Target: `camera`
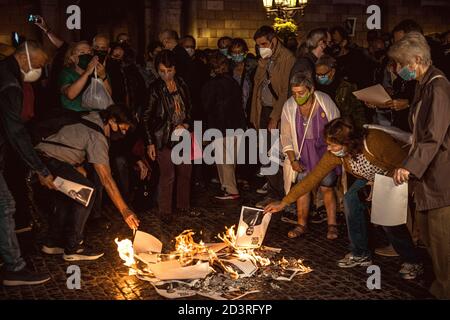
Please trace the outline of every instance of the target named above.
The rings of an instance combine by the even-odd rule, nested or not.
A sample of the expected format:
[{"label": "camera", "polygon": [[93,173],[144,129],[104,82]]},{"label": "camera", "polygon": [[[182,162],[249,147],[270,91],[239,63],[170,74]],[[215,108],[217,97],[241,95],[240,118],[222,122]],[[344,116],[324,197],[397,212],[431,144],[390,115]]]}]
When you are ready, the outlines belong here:
[{"label": "camera", "polygon": [[38,16],[31,14],[27,17],[29,18],[27,19],[29,23],[37,23],[39,20]]}]

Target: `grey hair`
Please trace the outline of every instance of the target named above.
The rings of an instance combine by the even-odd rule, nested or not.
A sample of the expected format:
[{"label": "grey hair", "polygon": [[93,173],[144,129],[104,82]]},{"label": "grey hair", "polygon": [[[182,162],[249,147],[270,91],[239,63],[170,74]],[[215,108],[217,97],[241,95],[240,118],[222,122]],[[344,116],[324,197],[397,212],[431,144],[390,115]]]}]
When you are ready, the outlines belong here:
[{"label": "grey hair", "polygon": [[304,86],[308,88],[310,90],[315,88],[314,83],[314,81],[312,77],[312,73],[307,71],[305,72],[300,72],[296,73],[291,77],[290,82],[290,86],[293,87]]},{"label": "grey hair", "polygon": [[416,62],[416,57],[420,58],[420,64],[427,66],[431,65],[432,63],[430,48],[425,38],[421,33],[417,32],[410,32],[404,36],[401,40],[393,44],[390,49],[388,53],[389,57],[402,65],[407,65]]},{"label": "grey hair", "polygon": [[104,34],[98,34],[93,38],[92,43],[92,44],[94,47],[97,40],[102,38],[106,40],[108,44],[109,47],[110,43],[110,40],[108,35]]},{"label": "grey hair", "polygon": [[318,59],[316,63],[316,66],[326,66],[330,68],[331,69],[336,67],[336,59],[331,56],[327,55],[324,55]]},{"label": "grey hair", "polygon": [[318,47],[320,41],[322,40],[326,40],[327,38],[327,32],[325,29],[321,28],[317,28],[310,31],[307,36],[306,43],[307,48],[311,51],[312,50]]},{"label": "grey hair", "polygon": [[174,30],[166,29],[167,30],[163,30],[159,35],[159,39],[161,42],[167,39],[172,39],[178,41],[179,41],[179,37],[178,33]]}]

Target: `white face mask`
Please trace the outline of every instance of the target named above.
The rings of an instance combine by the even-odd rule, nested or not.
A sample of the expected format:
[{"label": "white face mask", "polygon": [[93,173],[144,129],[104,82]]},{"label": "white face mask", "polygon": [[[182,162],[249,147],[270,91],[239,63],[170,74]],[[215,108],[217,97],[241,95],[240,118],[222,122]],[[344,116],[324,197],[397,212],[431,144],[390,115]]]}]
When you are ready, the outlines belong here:
[{"label": "white face mask", "polygon": [[261,56],[263,59],[267,59],[271,57],[272,57],[273,53],[272,49],[268,48],[259,48],[259,52]]},{"label": "white face mask", "polygon": [[185,48],[185,49],[190,57],[194,56],[195,52],[195,49],[191,48]]},{"label": "white face mask", "polygon": [[21,71],[24,76],[24,82],[33,82],[38,81],[42,74],[42,68],[34,69],[32,68],[31,63],[28,47],[27,42],[25,42],[26,53],[28,62],[28,65],[30,70],[28,72],[24,72],[21,68]]}]

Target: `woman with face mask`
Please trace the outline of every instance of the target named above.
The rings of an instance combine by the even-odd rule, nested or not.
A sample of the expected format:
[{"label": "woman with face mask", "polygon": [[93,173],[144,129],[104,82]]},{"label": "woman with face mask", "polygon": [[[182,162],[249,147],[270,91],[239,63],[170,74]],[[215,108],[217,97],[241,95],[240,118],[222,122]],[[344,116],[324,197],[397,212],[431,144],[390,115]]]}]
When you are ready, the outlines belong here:
[{"label": "woman with face mask", "polygon": [[249,97],[252,95],[253,79],[258,64],[257,60],[252,58],[247,55],[249,50],[247,44],[244,39],[238,38],[233,39],[230,47],[231,67],[232,74],[233,78],[237,81],[241,88],[243,97],[243,108],[247,118],[249,115],[251,106]]},{"label": "woman with face mask", "polygon": [[448,180],[450,172],[450,83],[442,71],[433,66],[431,58],[430,48],[424,36],[417,32],[410,32],[404,38],[392,45],[388,54],[397,64],[397,73],[405,81],[417,81],[414,98],[411,103],[409,121],[413,134],[413,143],[408,155],[405,160],[396,167],[394,181],[398,184],[409,183],[414,195],[421,239],[427,247],[432,258],[434,271],[436,278],[430,290],[433,295],[440,299],[450,299],[450,232],[450,184]]},{"label": "woman with face mask", "polygon": [[[289,193],[292,184],[303,180],[307,174],[313,170],[327,150],[327,146],[323,138],[323,129],[328,122],[339,117],[339,111],[328,95],[315,90],[314,83],[310,73],[295,73],[291,80],[292,97],[284,104],[281,120],[281,143],[283,151],[287,158],[283,167],[285,194]],[[339,171],[333,170],[320,181],[320,190],[323,195],[325,207],[327,212],[328,228],[327,238],[332,241],[338,237],[336,222],[336,198],[334,192]],[[296,227],[288,233],[288,238],[297,238],[306,232],[311,199],[311,194],[309,192],[297,199],[297,211],[298,223]]]},{"label": "woman with face mask", "polygon": [[59,77],[59,85],[61,92],[61,103],[63,108],[78,112],[88,111],[82,107],[82,95],[89,85],[91,77],[96,69],[98,78],[102,80],[105,87],[111,96],[112,92],[107,76],[104,65],[99,62],[99,58],[97,56],[93,56],[91,47],[88,42],[82,41],[72,45],[68,50],[65,57],[64,68]]},{"label": "woman with face mask", "polygon": [[186,130],[193,130],[193,125],[191,115],[191,101],[186,83],[180,78],[176,76],[176,56],[171,50],[164,50],[155,57],[155,66],[159,73],[160,78],[153,82],[149,90],[150,97],[148,107],[144,112],[143,123],[146,135],[147,152],[150,159],[158,163],[160,170],[160,175],[158,201],[159,213],[161,219],[169,224],[174,218],[174,211],[172,206],[174,193],[176,193],[176,208],[180,215],[198,216],[197,212],[190,209],[190,197],[191,175],[192,168],[191,164],[182,164],[176,165],[172,160],[172,149],[178,142],[172,142],[172,135],[181,136],[186,134]]},{"label": "woman with face mask", "polygon": [[[274,213],[281,211],[288,205],[311,191],[335,168],[342,165],[344,170],[357,178],[344,197],[344,204],[349,238],[351,245],[351,252],[338,262],[338,266],[342,268],[350,268],[358,266],[368,266],[372,265],[371,254],[368,245],[368,237],[366,215],[367,204],[360,199],[358,192],[369,183],[373,183],[376,174],[392,176],[395,169],[406,159],[407,153],[398,142],[385,132],[372,129],[368,130],[358,129],[350,118],[337,118],[325,126],[324,137],[328,146],[327,151],[318,164],[307,177],[290,190],[289,194],[280,202],[271,204],[264,208],[266,212]],[[406,225],[392,227],[383,227],[394,248],[399,254],[403,262],[400,273],[403,279],[413,279],[423,272],[423,268],[419,260],[409,232]]]}]

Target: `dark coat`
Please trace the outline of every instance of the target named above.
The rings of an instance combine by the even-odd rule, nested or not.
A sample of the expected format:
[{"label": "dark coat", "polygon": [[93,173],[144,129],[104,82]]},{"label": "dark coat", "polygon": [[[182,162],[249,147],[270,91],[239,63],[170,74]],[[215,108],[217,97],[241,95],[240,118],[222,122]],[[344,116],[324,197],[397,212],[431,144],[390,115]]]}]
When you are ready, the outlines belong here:
[{"label": "dark coat", "polygon": [[437,209],[450,206],[450,184],[449,180],[450,174],[450,83],[440,70],[431,66],[417,86],[410,116],[410,123],[413,130],[414,142],[409,155],[404,164],[404,168],[413,174],[412,185],[418,210],[423,211]]},{"label": "dark coat", "polygon": [[226,129],[245,129],[246,125],[246,121],[245,114],[242,102],[242,93],[239,85],[229,74],[217,76],[206,83],[202,91],[202,104],[206,114],[208,129],[218,129],[224,134],[226,133]]},{"label": "dark coat", "polygon": [[44,176],[48,176],[49,172],[34,150],[30,137],[22,121],[21,115],[23,104],[23,93],[21,75],[20,69],[16,59],[12,56],[0,62],[0,171],[3,171],[5,153],[7,144],[10,143],[15,151],[19,154],[28,167]]},{"label": "dark coat", "polygon": [[[162,79],[158,79],[151,84],[149,91],[149,103],[147,108],[144,112],[143,123],[146,135],[146,144],[151,145],[155,144],[157,149],[160,150],[166,146],[171,142],[171,134],[175,128],[172,128],[172,118],[173,114],[172,99],[165,83]],[[184,123],[188,124],[191,129],[193,126],[191,115],[191,100],[188,88],[185,82],[180,78],[176,77],[175,79],[178,91],[183,101],[185,110],[184,110],[186,117]]]}]

